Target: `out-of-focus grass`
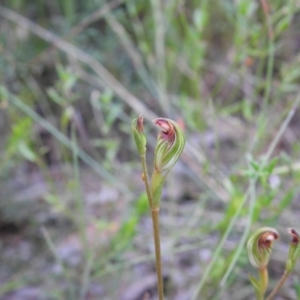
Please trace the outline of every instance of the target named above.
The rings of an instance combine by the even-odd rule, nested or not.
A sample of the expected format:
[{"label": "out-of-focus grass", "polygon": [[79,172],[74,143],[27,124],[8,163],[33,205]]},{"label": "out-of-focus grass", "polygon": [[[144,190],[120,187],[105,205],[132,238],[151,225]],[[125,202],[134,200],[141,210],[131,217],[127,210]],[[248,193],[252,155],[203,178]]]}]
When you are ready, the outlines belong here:
[{"label": "out-of-focus grass", "polygon": [[[26,175],[33,173],[41,174],[47,188],[40,196],[44,211],[55,211],[55,218],[69,220],[62,228],[34,219],[31,229],[43,227],[45,253],[63,267],[59,275],[50,272],[37,281],[44,291],[55,299],[63,299],[67,296],[84,299],[94,284],[102,286],[101,299],[121,299],[127,288],[142,276],[152,274],[153,258],[152,240],[145,211],[146,200],[141,191],[139,160],[130,140],[130,124],[133,117],[142,112],[148,121],[158,115],[175,119],[185,125],[187,144],[182,161],[166,189],[166,199],[162,206],[162,230],[167,274],[174,286],[168,293],[173,298],[176,294],[195,299],[201,294],[201,298],[244,299],[248,296],[233,292],[248,285],[248,264],[244,245],[251,228],[261,225],[281,228],[298,225],[294,210],[300,209],[296,201],[299,192],[299,112],[297,99],[299,90],[299,4],[295,1],[213,1],[158,1],[62,1],[39,1],[35,6],[29,1],[5,1],[0,8],[1,139],[2,143],[1,181],[7,188],[19,169]],[[62,240],[69,238],[70,231],[81,236],[82,256],[78,265],[74,266],[59,260],[58,248]],[[113,204],[98,202],[100,212],[89,208],[88,199],[94,191],[99,193],[108,187],[116,191],[111,200]],[[8,200],[1,196],[0,218],[7,222],[18,219],[18,211],[10,212]],[[5,292],[23,285],[29,267],[6,286]],[[64,175],[66,186],[60,186],[53,169],[62,174],[66,166],[72,169]],[[181,270],[180,259],[192,252],[191,267]],[[283,262],[275,247],[274,279]],[[16,270],[12,270],[0,277],[1,282],[7,282]],[[37,276],[43,267],[37,266],[31,270]],[[154,134],[147,147],[153,149],[155,141]],[[297,287],[290,285],[287,292],[296,292]],[[8,191],[12,200],[15,194]]]}]

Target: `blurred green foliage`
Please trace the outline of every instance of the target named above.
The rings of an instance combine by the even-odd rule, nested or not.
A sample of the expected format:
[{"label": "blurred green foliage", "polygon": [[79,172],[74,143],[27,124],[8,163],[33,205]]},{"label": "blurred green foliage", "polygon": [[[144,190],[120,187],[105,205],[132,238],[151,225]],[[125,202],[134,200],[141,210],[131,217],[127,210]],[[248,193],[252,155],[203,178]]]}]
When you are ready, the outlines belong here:
[{"label": "blurred green foliage", "polygon": [[[1,291],[1,296],[28,283],[28,273],[51,299],[84,298],[92,282],[97,281],[103,288],[102,299],[120,299],[124,286],[129,286],[141,277],[135,267],[141,263],[152,269],[151,231],[148,227],[146,196],[141,191],[139,159],[130,137],[130,121],[142,112],[147,121],[158,115],[175,119],[185,127],[187,144],[185,155],[166,191],[162,206],[162,233],[166,246],[168,275],[182,275],[177,256],[187,247],[198,255],[191,263],[199,267],[198,274],[186,272],[174,293],[184,290],[191,298],[199,290],[204,299],[243,299],[233,292],[249,284],[243,275],[248,267],[244,245],[251,228],[262,226],[297,226],[294,211],[298,209],[300,149],[299,112],[296,101],[299,90],[299,2],[230,0],[179,1],[95,0],[82,1],[46,0],[33,2],[28,0],[3,0],[0,7],[0,106],[1,162],[0,235],[2,219],[10,205],[19,205],[17,199],[34,199],[23,191],[34,185],[32,176],[38,173],[46,187],[29,205],[42,204],[41,213],[28,216],[29,231],[28,241],[38,238],[43,247],[39,259],[44,262],[50,248],[52,262],[64,267],[60,275],[46,274],[37,279],[42,271],[38,263],[29,270],[25,262],[23,271],[13,269],[0,275],[6,285]],[[61,240],[68,238],[71,232],[79,235],[84,249],[80,265],[72,266],[58,260]],[[48,34],[62,38],[55,47],[33,33],[38,25],[47,30]],[[42,226],[49,228],[47,243],[33,230]],[[147,126],[149,152],[153,151],[156,138]],[[210,258],[201,260],[205,242]],[[60,48],[61,42],[69,42],[74,48]],[[292,293],[299,293],[299,287],[295,284],[289,287]],[[89,231],[95,225],[98,231],[91,239]],[[94,63],[87,64],[78,48]],[[278,252],[273,266],[281,263]],[[101,245],[90,243],[89,239],[101,241]],[[12,12],[18,13],[19,18],[13,19]],[[25,28],[21,16],[29,22]],[[1,262],[8,261],[3,255]],[[66,289],[62,282],[68,282]]]}]

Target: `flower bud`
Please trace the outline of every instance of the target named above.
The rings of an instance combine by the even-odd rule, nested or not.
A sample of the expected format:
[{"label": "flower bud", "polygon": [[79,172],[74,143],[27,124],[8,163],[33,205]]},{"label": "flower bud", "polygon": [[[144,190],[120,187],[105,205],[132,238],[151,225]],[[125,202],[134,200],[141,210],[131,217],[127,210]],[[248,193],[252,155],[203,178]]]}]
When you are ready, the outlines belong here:
[{"label": "flower bud", "polygon": [[273,244],[273,241],[279,238],[278,232],[273,228],[268,227],[264,227],[259,229],[252,235],[248,241],[247,246],[248,253],[249,259],[252,265],[257,268],[262,269],[267,267],[269,260]]},{"label": "flower bud", "polygon": [[138,118],[133,120],[132,125],[132,131],[133,135],[138,151],[140,155],[144,155],[146,151],[146,138],[143,132],[143,117],[141,114]]},{"label": "flower bud", "polygon": [[153,121],[154,124],[159,126],[162,129],[158,136],[157,142],[155,150],[154,165],[155,170],[160,173],[165,177],[178,159],[183,150],[185,144],[185,140],[182,129],[180,127],[177,123],[169,119],[158,118]]},{"label": "flower bud", "polygon": [[298,259],[300,255],[300,247],[299,243],[300,241],[300,237],[298,233],[295,229],[291,228],[289,228],[288,231],[292,236],[292,240],[290,244],[288,256],[288,259],[286,265],[286,269],[288,272],[292,271],[295,267]]},{"label": "flower bud", "polygon": [[179,125],[175,122],[169,119],[159,118],[153,121],[154,124],[159,126],[162,129],[158,136],[157,142],[154,155],[154,170],[152,176],[151,185],[151,189],[153,197],[153,203],[155,207],[159,207],[161,195],[164,182],[168,173],[178,159],[183,150],[185,143],[185,139],[182,131]]}]

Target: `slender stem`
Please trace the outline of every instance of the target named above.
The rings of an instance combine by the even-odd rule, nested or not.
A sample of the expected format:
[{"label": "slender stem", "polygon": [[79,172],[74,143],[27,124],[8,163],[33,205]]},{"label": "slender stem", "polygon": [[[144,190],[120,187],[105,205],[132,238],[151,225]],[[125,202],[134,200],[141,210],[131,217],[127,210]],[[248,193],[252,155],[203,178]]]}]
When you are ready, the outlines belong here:
[{"label": "slender stem", "polygon": [[143,172],[143,180],[145,183],[146,190],[148,198],[150,209],[151,207],[151,212],[153,228],[153,232],[155,248],[156,268],[157,277],[158,283],[158,290],[159,300],[164,300],[163,285],[162,268],[161,259],[160,240],[159,217],[159,207],[153,207],[153,199],[151,190],[149,182],[149,178],[147,168],[146,159],[145,155],[140,155],[141,159]]},{"label": "slender stem", "polygon": [[260,295],[261,299],[264,299],[264,297],[268,284],[268,271],[266,267],[263,268],[259,270],[260,286]]},{"label": "slender stem", "polygon": [[152,214],[153,228],[154,239],[155,245],[156,267],[157,276],[158,282],[158,290],[159,300],[163,300],[164,298],[162,270],[161,258],[160,241],[159,217],[159,209],[158,207],[151,209]]},{"label": "slender stem", "polygon": [[147,169],[146,158],[145,153],[144,155],[140,155],[142,164],[143,174],[143,180],[145,183],[146,191],[150,208],[152,209],[153,208],[153,204],[152,195],[149,182],[149,178]]},{"label": "slender stem", "polygon": [[282,287],[289,276],[290,274],[291,273],[286,270],[285,271],[281,278],[271,293],[266,299],[266,300],[270,300],[273,299],[276,294],[281,288]]}]

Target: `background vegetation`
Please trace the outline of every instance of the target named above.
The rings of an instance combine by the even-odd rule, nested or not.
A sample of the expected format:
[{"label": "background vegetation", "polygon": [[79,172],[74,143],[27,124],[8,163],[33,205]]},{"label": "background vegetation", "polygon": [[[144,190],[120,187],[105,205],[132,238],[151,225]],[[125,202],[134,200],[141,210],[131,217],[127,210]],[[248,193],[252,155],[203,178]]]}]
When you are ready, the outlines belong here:
[{"label": "background vegetation", "polygon": [[[164,192],[161,215],[163,264],[168,299],[197,299],[197,293],[203,299],[253,299],[254,293],[247,276],[252,272],[244,245],[248,235],[253,229],[263,225],[277,228],[282,238],[275,245],[271,261],[271,288],[283,272],[289,241],[285,227],[299,228],[300,136],[299,102],[300,64],[300,1],[279,1],[219,0],[211,1],[153,0],[149,1],[129,0],[44,1],[2,0],[0,8],[0,131],[1,136],[0,191],[0,299],[117,299],[126,300],[155,299],[156,287],[151,226],[138,155],[131,138],[131,120],[140,114],[144,115],[150,153],[155,146],[156,132],[149,121],[158,116],[172,118],[185,127],[187,144],[181,160],[171,172]],[[300,299],[299,271],[298,270],[281,292],[281,299]]]}]

